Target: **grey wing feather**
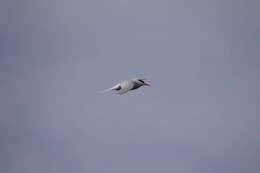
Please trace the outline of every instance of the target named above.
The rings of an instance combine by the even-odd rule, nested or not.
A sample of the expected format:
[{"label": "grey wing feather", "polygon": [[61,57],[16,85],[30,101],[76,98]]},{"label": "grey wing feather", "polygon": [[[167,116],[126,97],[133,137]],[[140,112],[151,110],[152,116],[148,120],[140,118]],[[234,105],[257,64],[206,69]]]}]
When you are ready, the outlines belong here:
[{"label": "grey wing feather", "polygon": [[122,86],[121,90],[118,91],[118,94],[123,94],[131,90],[134,86],[134,82],[131,80],[126,80],[128,81],[124,81],[120,83],[121,88]]}]

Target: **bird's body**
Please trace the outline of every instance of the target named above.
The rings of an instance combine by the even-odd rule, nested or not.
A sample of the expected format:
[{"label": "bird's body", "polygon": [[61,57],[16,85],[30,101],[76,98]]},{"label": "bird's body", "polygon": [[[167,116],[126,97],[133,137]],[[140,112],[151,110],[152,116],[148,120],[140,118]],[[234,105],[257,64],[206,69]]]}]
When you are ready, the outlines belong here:
[{"label": "bird's body", "polygon": [[116,85],[111,88],[110,88],[104,91],[110,91],[112,90],[117,91],[118,94],[124,94],[131,90],[134,90],[140,88],[142,86],[150,86],[150,84],[149,84],[144,81],[146,79],[135,78],[133,79],[131,79],[123,81]]}]

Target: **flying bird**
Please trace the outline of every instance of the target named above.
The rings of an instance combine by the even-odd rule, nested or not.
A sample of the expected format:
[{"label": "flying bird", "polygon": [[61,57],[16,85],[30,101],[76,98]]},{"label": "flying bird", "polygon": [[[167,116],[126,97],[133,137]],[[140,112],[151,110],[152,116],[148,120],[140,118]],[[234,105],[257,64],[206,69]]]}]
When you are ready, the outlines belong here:
[{"label": "flying bird", "polygon": [[135,79],[131,79],[123,81],[118,84],[117,84],[111,88],[110,88],[106,90],[105,89],[105,93],[107,91],[116,91],[119,95],[124,94],[131,90],[134,90],[140,88],[142,86],[150,86],[150,84],[144,81],[147,79],[139,78],[133,78]]}]

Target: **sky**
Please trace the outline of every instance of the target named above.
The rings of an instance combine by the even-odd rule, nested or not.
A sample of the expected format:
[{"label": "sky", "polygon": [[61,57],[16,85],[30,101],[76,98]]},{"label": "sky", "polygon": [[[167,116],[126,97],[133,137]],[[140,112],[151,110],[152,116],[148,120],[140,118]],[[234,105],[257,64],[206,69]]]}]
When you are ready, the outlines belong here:
[{"label": "sky", "polygon": [[[73,172],[82,173],[174,173],[258,173],[260,169],[260,140],[259,136],[260,108],[260,48],[260,32],[259,11],[260,1],[256,0],[130,0],[5,0],[0,2],[0,157],[0,173],[7,173],[69,173]],[[144,87],[123,95],[112,93],[101,94],[100,91],[110,87],[122,80],[142,76],[151,82],[152,87]]]}]

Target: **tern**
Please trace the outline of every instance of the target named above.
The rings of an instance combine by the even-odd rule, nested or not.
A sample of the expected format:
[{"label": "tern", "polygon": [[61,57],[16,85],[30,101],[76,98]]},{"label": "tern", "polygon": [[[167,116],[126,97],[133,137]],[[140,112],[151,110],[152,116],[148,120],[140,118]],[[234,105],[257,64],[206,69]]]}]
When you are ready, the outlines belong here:
[{"label": "tern", "polygon": [[105,92],[108,91],[115,91],[119,94],[121,95],[127,93],[128,91],[135,90],[141,87],[142,86],[150,86],[150,84],[144,81],[147,79],[139,78],[134,78],[132,79],[126,80],[121,82],[117,84],[111,88],[105,90]]}]

